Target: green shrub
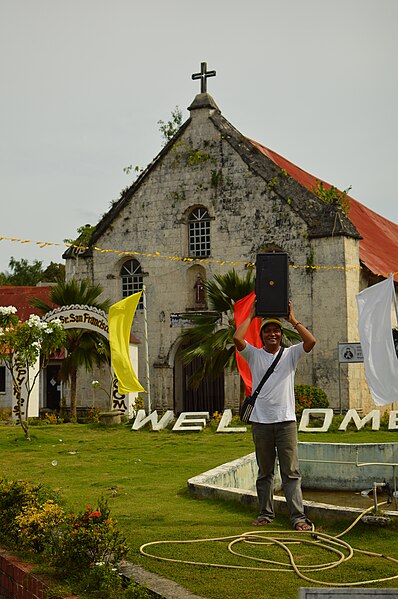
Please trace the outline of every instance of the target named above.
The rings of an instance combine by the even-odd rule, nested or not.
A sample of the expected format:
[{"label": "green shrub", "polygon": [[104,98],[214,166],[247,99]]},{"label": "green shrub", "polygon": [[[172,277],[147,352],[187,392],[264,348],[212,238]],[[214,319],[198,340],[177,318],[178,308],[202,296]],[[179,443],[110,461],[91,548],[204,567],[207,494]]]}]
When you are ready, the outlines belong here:
[{"label": "green shrub", "polygon": [[108,597],[116,598],[120,598],[124,597],[123,581],[117,570],[117,568],[105,563],[99,563],[88,569],[83,569],[79,572],[77,581],[74,587],[74,591],[87,597],[100,598]]},{"label": "green shrub", "polygon": [[0,422],[6,422],[12,420],[11,409],[6,408],[3,408],[1,409],[0,410]]},{"label": "green shrub", "polygon": [[128,546],[125,539],[116,528],[116,522],[109,517],[110,511],[106,501],[101,497],[97,510],[88,505],[84,511],[76,515],[72,514],[68,518],[58,553],[54,558],[54,564],[60,571],[68,575],[81,573],[82,570],[101,565],[114,566],[128,553]]},{"label": "green shrub", "polygon": [[100,419],[99,414],[100,416],[100,410],[93,407],[93,408],[88,409],[86,413],[85,412],[84,421],[86,423],[99,423]]},{"label": "green shrub", "polygon": [[19,533],[18,540],[20,545],[25,548],[30,549],[38,553],[41,553],[46,550],[49,554],[54,553],[60,533],[60,528],[66,517],[62,508],[50,499],[40,506],[29,506],[18,515],[16,517],[16,521],[19,527]]},{"label": "green shrub", "polygon": [[1,523],[0,532],[0,540],[7,544],[17,544],[19,533],[19,526],[16,517],[23,511],[31,507],[35,507],[39,505],[41,492],[40,486],[34,485],[26,481],[13,481],[2,479],[0,482],[0,519]]},{"label": "green shrub", "polygon": [[296,412],[297,416],[301,416],[303,410],[306,409],[325,408],[329,407],[329,402],[327,398],[326,393],[321,389],[317,387],[310,385],[295,385],[295,394]]}]

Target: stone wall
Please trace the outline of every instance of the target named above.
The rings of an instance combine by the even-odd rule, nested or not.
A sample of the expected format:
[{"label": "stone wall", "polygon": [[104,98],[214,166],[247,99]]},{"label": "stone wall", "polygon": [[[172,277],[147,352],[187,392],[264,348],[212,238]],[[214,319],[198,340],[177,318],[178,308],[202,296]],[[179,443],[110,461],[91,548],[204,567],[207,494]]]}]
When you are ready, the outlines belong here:
[{"label": "stone wall", "polygon": [[[155,160],[132,194],[123,200],[123,208],[116,212],[95,243],[96,247],[115,250],[107,253],[94,251],[92,256],[67,259],[67,276],[88,279],[103,286],[104,296],[115,302],[122,298],[120,272],[122,265],[129,257],[119,253],[133,251],[143,270],[147,294],[149,358],[153,408],[173,407],[175,378],[173,370],[181,327],[171,326],[170,314],[181,313],[194,308],[192,283],[199,271],[204,280],[233,268],[241,275],[245,275],[247,262],[255,262],[256,253],[277,249],[288,253],[290,260],[290,292],[296,315],[317,337],[318,342],[313,352],[301,361],[297,374],[297,383],[313,383],[326,391],[332,407],[338,409],[340,404],[337,346],[339,341],[358,341],[355,295],[360,290],[358,240],[342,236],[311,238],[304,214],[294,209],[280,195],[273,182],[260,177],[223,136],[210,120],[215,108],[204,107],[191,111],[191,119],[175,142]],[[196,206],[205,206],[211,217],[211,259],[193,265],[170,257],[188,257],[188,214]],[[341,366],[341,395],[344,408],[360,406],[369,400],[364,390],[362,365]],[[236,410],[239,400],[239,382],[234,374],[225,377],[226,397],[225,406]],[[143,312],[137,310],[133,331],[142,342],[144,338]],[[139,379],[144,384],[145,370],[143,346],[141,346],[138,370]],[[324,269],[304,268],[310,264],[321,265]],[[350,266],[348,270],[333,268],[343,264]],[[156,252],[171,258],[153,257]]]}]

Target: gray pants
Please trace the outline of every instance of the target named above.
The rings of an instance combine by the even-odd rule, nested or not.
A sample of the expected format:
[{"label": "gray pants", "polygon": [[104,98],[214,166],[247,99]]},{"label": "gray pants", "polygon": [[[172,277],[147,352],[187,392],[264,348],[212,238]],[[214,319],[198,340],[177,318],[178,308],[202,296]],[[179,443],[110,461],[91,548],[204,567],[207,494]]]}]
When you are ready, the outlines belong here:
[{"label": "gray pants", "polygon": [[252,434],[255,447],[257,464],[259,469],[256,484],[258,498],[260,506],[259,518],[273,520],[275,516],[273,503],[275,462],[277,453],[279,461],[283,490],[285,495],[288,509],[293,526],[298,522],[305,519],[301,486],[301,476],[299,471],[297,427],[296,422],[285,422],[269,424],[252,423]]}]

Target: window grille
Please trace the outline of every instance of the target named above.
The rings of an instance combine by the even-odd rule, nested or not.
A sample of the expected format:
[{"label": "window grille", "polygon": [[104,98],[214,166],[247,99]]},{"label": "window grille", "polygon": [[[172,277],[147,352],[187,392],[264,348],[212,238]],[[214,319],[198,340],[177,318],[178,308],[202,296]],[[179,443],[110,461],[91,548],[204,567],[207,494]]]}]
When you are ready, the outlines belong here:
[{"label": "window grille", "polygon": [[[133,294],[141,291],[143,287],[143,275],[141,266],[139,262],[135,259],[131,259],[124,263],[121,269],[122,291],[122,297],[124,298],[128,297]],[[137,308],[143,309],[143,305],[142,298],[141,298]]]},{"label": "window grille", "polygon": [[193,257],[206,257],[210,256],[210,217],[207,209],[201,207],[193,210],[190,215],[189,220],[189,255]]}]

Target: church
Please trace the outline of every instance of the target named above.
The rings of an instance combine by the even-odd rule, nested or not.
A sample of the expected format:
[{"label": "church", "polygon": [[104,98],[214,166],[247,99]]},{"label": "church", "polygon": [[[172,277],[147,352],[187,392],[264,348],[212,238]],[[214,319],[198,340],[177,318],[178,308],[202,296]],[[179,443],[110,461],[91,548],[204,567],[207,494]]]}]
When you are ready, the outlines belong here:
[{"label": "church", "polygon": [[[150,384],[150,408],[159,410],[172,409],[177,414],[183,411],[222,411],[225,407],[237,412],[240,399],[240,380],[237,372],[223,371],[218,379],[209,381],[194,396],[188,384],[190,369],[182,364],[178,352],[181,330],[188,325],[186,313],[208,311],[202,284],[217,274],[224,274],[233,269],[242,277],[255,262],[257,253],[277,251],[288,253],[290,295],[296,314],[318,339],[314,351],[300,362],[295,383],[316,385],[326,392],[331,407],[338,411],[354,408],[367,413],[373,406],[361,363],[339,363],[338,344],[359,341],[356,296],[363,289],[394,272],[398,282],[398,226],[368,209],[353,198],[346,196],[346,207],[337,201],[328,203],[316,193],[315,189],[329,190],[331,185],[306,172],[258,142],[244,136],[224,116],[207,89],[207,78],[215,74],[203,62],[201,72],[192,77],[201,81],[201,90],[188,108],[189,117],[154,159],[97,224],[88,248],[83,250],[68,249],[65,253],[67,278],[86,279],[103,287],[105,297],[114,303],[145,287],[146,310],[139,304],[133,324],[133,334],[141,341],[137,376],[145,388],[147,371]],[[78,384],[82,397],[90,395],[90,377],[81,371]],[[148,351],[144,350],[146,336]]]}]

